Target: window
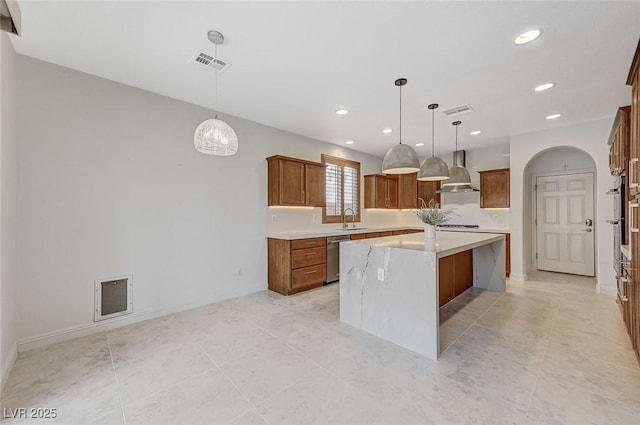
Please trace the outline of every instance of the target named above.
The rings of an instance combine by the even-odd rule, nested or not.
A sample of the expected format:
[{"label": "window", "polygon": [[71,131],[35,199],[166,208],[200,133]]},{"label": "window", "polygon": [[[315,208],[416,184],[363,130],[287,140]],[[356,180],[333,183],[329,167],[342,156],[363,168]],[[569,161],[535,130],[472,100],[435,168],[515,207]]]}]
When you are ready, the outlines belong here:
[{"label": "window", "polygon": [[351,220],[351,209],[355,216],[355,221],[360,222],[360,163],[323,154],[322,161],[326,168],[325,197],[326,204],[323,210],[323,223],[342,223],[344,211],[349,210],[347,214],[347,220]]}]

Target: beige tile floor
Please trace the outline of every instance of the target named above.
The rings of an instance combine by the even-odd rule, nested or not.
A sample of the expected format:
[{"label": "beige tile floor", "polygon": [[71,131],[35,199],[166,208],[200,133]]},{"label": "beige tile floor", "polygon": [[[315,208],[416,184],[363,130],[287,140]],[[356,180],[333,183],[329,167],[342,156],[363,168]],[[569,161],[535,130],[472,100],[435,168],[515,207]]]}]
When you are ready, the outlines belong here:
[{"label": "beige tile floor", "polygon": [[[595,294],[593,279],[538,272],[526,283],[510,283],[506,294],[470,290],[441,309],[441,336],[444,352],[438,363],[340,323],[337,284],[289,297],[262,292],[20,354],[3,393],[3,406],[57,408],[57,423],[82,424],[296,424],[596,424],[640,424],[640,370],[613,299]],[[42,419],[31,421],[40,425],[49,422]]]}]

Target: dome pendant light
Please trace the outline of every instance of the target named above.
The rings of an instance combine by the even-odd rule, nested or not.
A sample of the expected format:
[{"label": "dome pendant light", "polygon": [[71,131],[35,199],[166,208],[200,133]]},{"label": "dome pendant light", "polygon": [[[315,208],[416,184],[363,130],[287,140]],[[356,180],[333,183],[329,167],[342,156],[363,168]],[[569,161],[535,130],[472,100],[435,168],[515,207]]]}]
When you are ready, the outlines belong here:
[{"label": "dome pendant light", "polygon": [[456,132],[456,142],[455,146],[454,159],[454,165],[449,170],[450,175],[450,179],[443,183],[442,186],[463,186],[470,185],[471,181],[469,173],[463,166],[458,165],[457,160],[457,155],[455,154],[458,150],[458,127],[461,123],[461,121],[455,121],[451,125],[455,126]]},{"label": "dome pendant light", "polygon": [[[232,127],[224,121],[220,120],[216,114],[214,118],[206,120],[197,127],[194,134],[194,146],[199,152],[211,155],[223,156],[227,156],[236,154],[238,149],[238,138]],[[207,33],[209,41],[215,45],[215,57],[217,60],[217,47],[224,42],[224,37],[220,32],[211,30]],[[215,105],[217,109],[218,85],[218,70],[215,70]]]},{"label": "dome pendant light", "polygon": [[442,181],[450,178],[449,169],[446,163],[442,158],[434,156],[434,139],[435,127],[434,120],[435,110],[440,105],[436,104],[431,104],[427,107],[432,111],[432,153],[431,157],[425,159],[421,165],[418,174],[417,179],[421,181]]},{"label": "dome pendant light", "polygon": [[395,85],[400,88],[400,108],[399,143],[388,150],[384,157],[382,164],[382,172],[386,174],[409,174],[417,172],[420,168],[418,155],[412,147],[402,143],[402,86],[406,85],[408,79],[402,78],[395,80]]}]

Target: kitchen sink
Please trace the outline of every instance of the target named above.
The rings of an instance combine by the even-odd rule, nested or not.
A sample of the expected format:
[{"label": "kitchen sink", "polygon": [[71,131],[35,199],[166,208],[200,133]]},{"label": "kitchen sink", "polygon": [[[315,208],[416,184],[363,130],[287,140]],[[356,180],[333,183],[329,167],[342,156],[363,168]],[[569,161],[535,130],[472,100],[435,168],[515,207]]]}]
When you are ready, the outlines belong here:
[{"label": "kitchen sink", "polygon": [[358,227],[352,228],[354,227],[349,227],[345,229],[341,228],[340,230],[348,231],[359,230],[365,230],[369,228],[362,227]]}]

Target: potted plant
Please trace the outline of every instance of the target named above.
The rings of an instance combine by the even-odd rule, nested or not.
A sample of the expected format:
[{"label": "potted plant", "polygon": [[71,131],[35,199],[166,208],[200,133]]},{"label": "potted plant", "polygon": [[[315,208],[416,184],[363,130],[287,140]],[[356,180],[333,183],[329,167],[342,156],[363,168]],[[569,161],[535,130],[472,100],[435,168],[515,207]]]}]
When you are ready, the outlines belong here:
[{"label": "potted plant", "polygon": [[425,224],[425,239],[435,239],[436,235],[436,226],[444,224],[450,220],[452,216],[458,215],[451,209],[444,210],[440,208],[439,204],[434,202],[432,198],[427,206],[423,199],[420,199],[421,203],[421,208],[415,211],[414,212],[419,219]]}]

